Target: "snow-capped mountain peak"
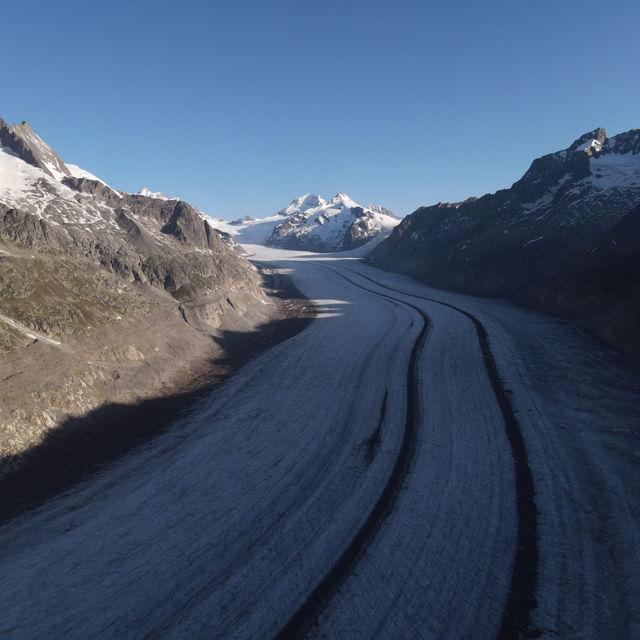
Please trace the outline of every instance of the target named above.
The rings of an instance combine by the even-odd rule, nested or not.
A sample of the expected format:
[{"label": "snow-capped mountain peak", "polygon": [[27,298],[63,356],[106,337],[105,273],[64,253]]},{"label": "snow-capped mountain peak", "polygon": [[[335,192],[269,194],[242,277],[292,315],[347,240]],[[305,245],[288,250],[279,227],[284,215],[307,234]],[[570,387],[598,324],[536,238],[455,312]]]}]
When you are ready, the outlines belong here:
[{"label": "snow-capped mountain peak", "polygon": [[0,144],[10,150],[25,162],[42,170],[45,174],[57,180],[72,176],[69,170],[57,154],[34,132],[26,121],[9,126],[5,121],[0,118]]},{"label": "snow-capped mountain peak", "polygon": [[600,127],[584,134],[574,141],[572,145],[568,148],[568,152],[587,152],[590,156],[592,151],[599,152],[607,139],[607,134],[605,128]]},{"label": "snow-capped mountain peak", "polygon": [[278,247],[325,252],[348,250],[362,246],[375,238],[379,241],[391,232],[391,229],[400,222],[396,218],[383,212],[383,208],[373,209],[359,205],[345,193],[339,193],[328,202],[318,197],[320,204],[303,212],[299,209],[275,225],[267,244]]},{"label": "snow-capped mountain peak", "polygon": [[359,207],[359,205],[345,193],[340,192],[331,199],[328,204],[331,206],[340,206],[352,208]]},{"label": "snow-capped mountain peak", "polygon": [[288,216],[307,211],[311,209],[326,205],[327,203],[322,197],[315,194],[307,193],[296,198],[286,207],[278,211],[276,215]]},{"label": "snow-capped mountain peak", "polygon": [[264,244],[286,248],[307,250],[323,252],[353,249],[364,245],[371,246],[385,238],[400,221],[388,210],[380,206],[364,207],[357,203],[345,193],[339,193],[329,201],[318,195],[307,193],[296,198],[286,207],[269,217],[256,219],[247,217],[231,222],[209,218],[209,224],[215,228],[231,235],[238,243],[253,244]]}]

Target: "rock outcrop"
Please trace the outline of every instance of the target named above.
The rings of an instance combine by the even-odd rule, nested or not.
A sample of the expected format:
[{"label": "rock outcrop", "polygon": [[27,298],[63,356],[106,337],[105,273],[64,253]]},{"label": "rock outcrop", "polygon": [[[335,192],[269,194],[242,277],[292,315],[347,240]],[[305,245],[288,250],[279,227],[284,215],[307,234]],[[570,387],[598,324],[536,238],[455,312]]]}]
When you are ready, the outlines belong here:
[{"label": "rock outcrop", "polygon": [[45,174],[56,179],[63,176],[71,176],[70,171],[56,153],[33,131],[28,123],[24,121],[19,124],[15,124],[9,127],[5,121],[0,118],[0,145],[9,149],[26,162],[41,169]]}]

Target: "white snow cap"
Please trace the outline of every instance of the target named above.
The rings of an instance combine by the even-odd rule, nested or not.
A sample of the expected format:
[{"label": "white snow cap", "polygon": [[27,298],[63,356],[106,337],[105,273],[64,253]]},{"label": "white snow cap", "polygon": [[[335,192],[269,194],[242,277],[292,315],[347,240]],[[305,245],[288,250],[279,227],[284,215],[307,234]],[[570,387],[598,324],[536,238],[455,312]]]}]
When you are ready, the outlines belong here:
[{"label": "white snow cap", "polygon": [[139,191],[136,195],[140,195],[152,198],[163,200],[177,200],[180,198],[174,197],[169,197],[164,194],[160,192],[153,192],[149,190],[149,189],[145,187]]},{"label": "white snow cap", "polygon": [[326,205],[327,203],[322,197],[315,194],[307,193],[292,200],[290,204],[286,207],[277,212],[277,215],[289,215],[306,211],[317,207]]},{"label": "white snow cap", "polygon": [[577,151],[585,151],[589,149],[592,149],[597,152],[601,150],[602,146],[601,142],[594,138],[586,142],[578,147]]},{"label": "white snow cap", "polygon": [[73,164],[65,163],[65,165],[69,170],[72,177],[78,178],[82,179],[82,178],[91,180],[99,182],[104,185],[109,186],[108,184],[101,179],[95,175],[85,170],[78,166]]},{"label": "white snow cap", "polygon": [[333,197],[329,203],[329,205],[334,205],[347,207],[351,208],[360,206],[354,201],[345,193],[338,193]]}]

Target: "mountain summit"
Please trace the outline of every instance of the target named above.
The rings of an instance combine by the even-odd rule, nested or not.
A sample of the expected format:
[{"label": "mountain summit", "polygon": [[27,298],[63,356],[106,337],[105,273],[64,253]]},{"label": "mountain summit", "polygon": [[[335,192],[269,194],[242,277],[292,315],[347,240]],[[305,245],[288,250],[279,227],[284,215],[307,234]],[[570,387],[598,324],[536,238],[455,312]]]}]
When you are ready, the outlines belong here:
[{"label": "mountain summit", "polygon": [[71,173],[69,169],[54,151],[34,132],[26,121],[10,126],[0,117],[0,144],[13,152],[24,161],[40,169],[52,178],[59,179],[65,176],[70,177]]},{"label": "mountain summit", "polygon": [[600,127],[583,135],[579,138],[568,148],[567,152],[570,153],[578,151],[583,151],[587,152],[587,155],[592,155],[594,151],[600,151],[602,146],[607,139],[607,135],[605,129]]},{"label": "mountain summit", "polygon": [[345,193],[338,193],[328,202],[318,196],[305,195],[295,200],[281,212],[286,212],[287,218],[275,226],[267,243],[271,246],[299,250],[326,252],[349,250],[362,246],[376,238],[381,241],[399,221],[382,206],[376,209],[362,206],[357,203]]},{"label": "mountain summit", "polygon": [[345,193],[337,193],[329,202],[319,195],[307,193],[296,198],[285,207],[272,216],[261,218],[246,217],[230,222],[219,219],[210,219],[210,224],[215,228],[232,236],[240,243],[265,245],[289,249],[322,252],[342,251],[364,246],[371,247],[389,234],[399,221],[389,209],[375,205],[364,207],[357,203]]},{"label": "mountain summit", "polygon": [[313,194],[305,194],[296,198],[286,207],[278,211],[276,215],[289,216],[298,213],[303,212],[316,207],[326,205],[326,201],[320,196]]}]

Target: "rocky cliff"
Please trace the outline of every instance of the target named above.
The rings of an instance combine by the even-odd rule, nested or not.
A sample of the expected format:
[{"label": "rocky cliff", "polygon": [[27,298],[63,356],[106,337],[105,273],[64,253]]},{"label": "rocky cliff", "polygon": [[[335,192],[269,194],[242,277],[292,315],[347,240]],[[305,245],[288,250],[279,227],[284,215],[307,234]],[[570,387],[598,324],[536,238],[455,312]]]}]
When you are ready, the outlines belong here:
[{"label": "rocky cliff", "polygon": [[640,361],[640,205],[624,216],[606,232],[594,247],[576,254],[567,264],[551,276],[534,284],[521,295],[515,295],[516,301],[580,322],[599,337],[619,350],[630,354]]}]

